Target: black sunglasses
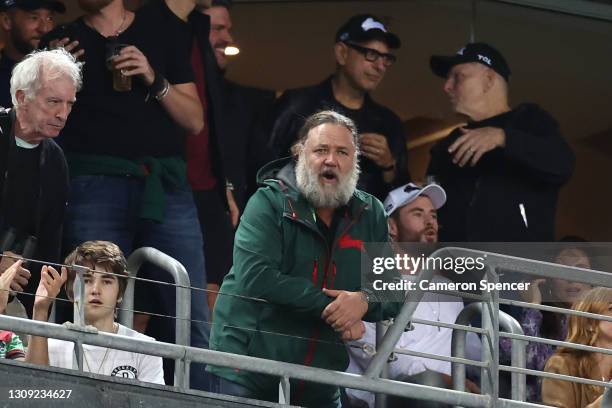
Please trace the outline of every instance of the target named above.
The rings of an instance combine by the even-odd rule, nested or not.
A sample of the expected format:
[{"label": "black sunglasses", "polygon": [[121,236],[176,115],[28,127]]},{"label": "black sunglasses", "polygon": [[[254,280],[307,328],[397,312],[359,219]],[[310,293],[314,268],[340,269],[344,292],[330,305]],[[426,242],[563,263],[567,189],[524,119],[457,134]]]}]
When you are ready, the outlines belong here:
[{"label": "black sunglasses", "polygon": [[379,58],[382,58],[384,67],[388,67],[395,63],[397,59],[395,55],[388,53],[382,53],[374,49],[366,47],[361,46],[351,42],[344,42],[347,46],[357,51],[363,55],[367,61],[372,62],[377,62]]}]

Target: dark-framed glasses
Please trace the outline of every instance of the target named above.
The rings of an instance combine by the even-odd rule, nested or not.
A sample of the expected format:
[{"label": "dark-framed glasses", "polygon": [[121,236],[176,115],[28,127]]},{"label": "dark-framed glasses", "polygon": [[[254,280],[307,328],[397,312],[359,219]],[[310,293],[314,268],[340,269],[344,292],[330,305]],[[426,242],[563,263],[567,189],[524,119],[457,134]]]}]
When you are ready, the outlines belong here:
[{"label": "dark-framed glasses", "polygon": [[385,67],[388,67],[392,65],[396,62],[397,58],[395,55],[388,53],[382,53],[374,49],[366,47],[361,46],[357,44],[350,42],[344,42],[347,46],[357,51],[363,55],[367,61],[372,62],[377,62],[381,58]]}]

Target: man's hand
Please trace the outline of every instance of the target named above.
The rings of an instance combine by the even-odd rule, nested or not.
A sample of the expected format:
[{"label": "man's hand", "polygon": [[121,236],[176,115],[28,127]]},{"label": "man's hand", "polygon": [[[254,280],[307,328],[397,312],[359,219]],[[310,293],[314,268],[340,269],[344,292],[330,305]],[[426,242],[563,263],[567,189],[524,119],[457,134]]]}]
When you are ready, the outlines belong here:
[{"label": "man's hand", "polygon": [[226,187],[226,196],[228,204],[229,212],[232,225],[235,229],[238,224],[240,215],[240,211],[236,203],[233,193],[232,189]]},{"label": "man's hand", "polygon": [[34,303],[34,308],[39,312],[48,312],[49,309],[53,301],[59,293],[62,286],[67,281],[67,269],[64,267],[61,268],[61,275],[51,266],[44,265],[41,269],[41,277],[39,285],[36,291],[36,295]]},{"label": "man's hand", "polygon": [[502,128],[486,127],[474,129],[467,129],[461,126],[460,130],[463,134],[449,147],[448,151],[453,157],[453,163],[463,168],[468,162],[471,166],[475,166],[484,154],[498,147],[505,147],[505,134]]},{"label": "man's hand", "polygon": [[546,282],[546,279],[542,278],[531,280],[528,290],[519,292],[523,301],[536,304],[542,304],[542,295],[540,285]]},{"label": "man's hand", "polygon": [[365,332],[365,325],[363,321],[359,321],[358,323],[353,326],[348,330],[343,332],[341,337],[343,341],[351,341],[358,340],[362,338]]},{"label": "man's hand", "polygon": [[86,50],[82,49],[72,52],[77,48],[79,44],[79,40],[72,41],[67,37],[64,38],[53,40],[49,42],[49,48],[54,49],[62,47],[68,52],[72,54],[75,59],[77,59],[83,56]]},{"label": "man's hand", "polygon": [[127,46],[120,51],[119,55],[113,57],[113,61],[115,69],[120,69],[123,75],[128,76],[140,75],[146,86],[151,86],[155,79],[155,73],[148,60],[144,54],[139,49],[134,46]]},{"label": "man's hand", "polygon": [[207,298],[207,302],[210,314],[209,318],[210,316],[209,322],[212,322],[213,313],[214,311],[214,307],[220,288],[219,284],[209,283],[206,286],[206,287],[208,291],[206,294]]},{"label": "man's hand", "polygon": [[[21,266],[23,262],[20,262],[15,275],[12,280],[10,284],[13,291],[22,292],[27,285],[31,275],[29,271]],[[10,251],[5,251],[0,262],[0,275],[6,271],[13,265],[14,265],[20,256]]]},{"label": "man's hand", "polygon": [[[466,391],[472,393],[476,394],[480,394],[480,388],[475,383],[468,379],[465,379],[465,385]],[[451,376],[447,374],[441,374],[443,380],[447,386],[451,389],[453,388],[453,381]]]},{"label": "man's hand", "polygon": [[324,310],[321,317],[338,332],[350,331],[352,327],[361,321],[368,309],[368,304],[362,292],[353,292],[338,290],[322,289],[326,295],[335,299]]},{"label": "man's hand", "polygon": [[0,275],[0,314],[4,313],[8,302],[9,293],[13,280],[17,275],[23,261],[19,260],[14,263]]},{"label": "man's hand", "polygon": [[383,135],[374,133],[363,133],[360,137],[360,148],[363,155],[370,159],[378,166],[382,168],[387,168],[395,165],[395,160],[391,152],[386,139]]}]

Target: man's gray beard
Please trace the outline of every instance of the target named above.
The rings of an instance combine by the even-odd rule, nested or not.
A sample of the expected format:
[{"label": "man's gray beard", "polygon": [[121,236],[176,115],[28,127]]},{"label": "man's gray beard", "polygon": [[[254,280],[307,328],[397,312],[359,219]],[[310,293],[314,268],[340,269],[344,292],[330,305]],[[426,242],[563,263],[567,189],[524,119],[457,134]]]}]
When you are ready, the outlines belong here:
[{"label": "man's gray beard", "polygon": [[308,167],[303,153],[298,156],[298,160],[295,169],[297,186],[302,195],[316,208],[337,208],[346,205],[355,191],[360,172],[359,165],[356,158],[350,175],[346,176],[338,175],[338,184],[336,189],[332,191],[326,191],[320,183],[318,174],[312,169]]}]

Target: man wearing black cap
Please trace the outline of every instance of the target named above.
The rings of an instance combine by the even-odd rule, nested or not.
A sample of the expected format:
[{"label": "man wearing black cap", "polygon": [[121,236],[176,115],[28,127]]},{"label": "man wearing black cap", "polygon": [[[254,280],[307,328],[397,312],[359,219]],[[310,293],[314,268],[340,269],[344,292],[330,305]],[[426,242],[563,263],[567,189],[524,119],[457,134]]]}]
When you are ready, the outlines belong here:
[{"label": "man wearing black cap", "polygon": [[509,107],[508,94],[509,66],[499,51],[485,43],[471,43],[462,48],[454,56],[432,56],[430,62],[432,72],[446,79],[444,90],[457,113],[467,116],[468,124],[455,130],[447,137],[432,148],[428,174],[436,178],[448,193],[447,205],[439,211],[440,223],[445,227],[441,231],[440,240],[457,242],[548,241],[554,240],[554,223],[559,188],[572,176],[575,155],[560,134],[558,125],[551,115],[534,104],[521,104],[514,108]]},{"label": "man wearing black cap", "polygon": [[14,65],[22,60],[25,56],[38,47],[40,40],[45,34],[53,29],[55,24],[55,13],[65,13],[65,7],[62,2],[53,0],[0,0],[0,22],[4,33],[5,45],[0,54],[0,106],[9,107],[13,105],[10,94],[10,83],[11,73]]},{"label": "man wearing black cap", "polygon": [[362,156],[360,163],[362,171],[359,181],[359,188],[383,200],[387,193],[392,187],[405,183],[408,178],[406,167],[403,130],[400,119],[390,110],[372,100],[368,93],[375,90],[383,79],[388,68],[395,62],[396,58],[389,50],[400,48],[400,39],[390,32],[379,19],[371,15],[357,15],[348,20],[338,31],[335,38],[336,43],[334,49],[337,67],[335,74],[318,85],[288,91],[279,99],[270,140],[270,147],[279,156],[290,155],[289,148],[295,142],[298,130],[309,115],[322,110],[335,110],[355,121],[361,135],[360,141]]}]

